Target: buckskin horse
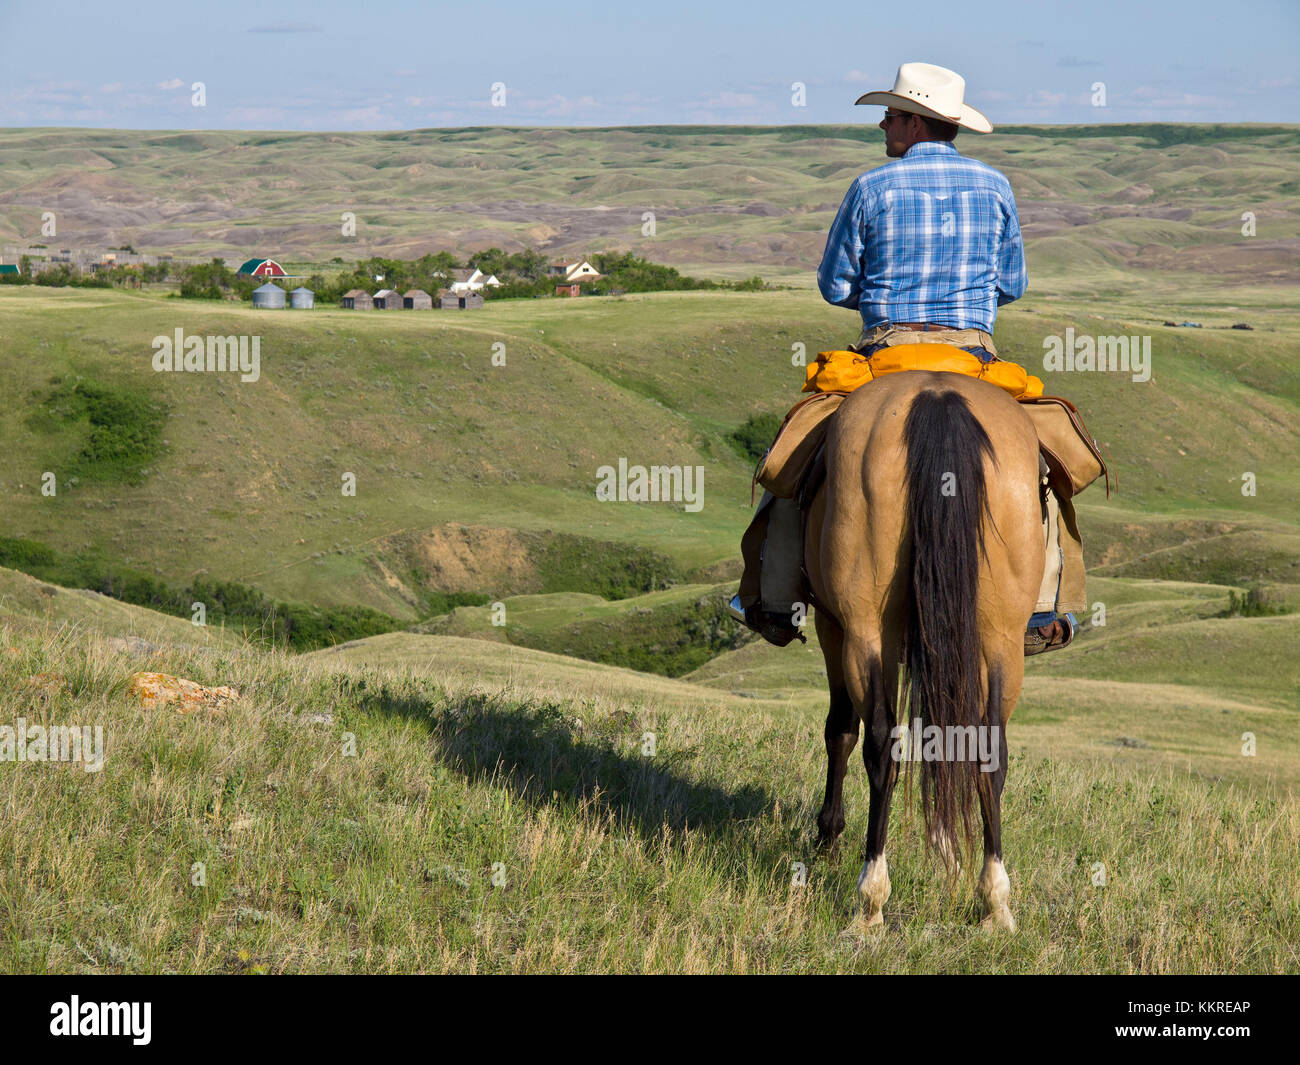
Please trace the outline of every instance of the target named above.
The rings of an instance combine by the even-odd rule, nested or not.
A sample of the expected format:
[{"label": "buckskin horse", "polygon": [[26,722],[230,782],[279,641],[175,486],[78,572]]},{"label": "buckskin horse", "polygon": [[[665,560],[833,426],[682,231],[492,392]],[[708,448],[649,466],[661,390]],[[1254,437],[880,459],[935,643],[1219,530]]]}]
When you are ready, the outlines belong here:
[{"label": "buckskin horse", "polygon": [[996,732],[996,770],[987,773],[972,759],[924,758],[920,767],[922,803],[928,840],[951,869],[973,843],[972,806],[977,799],[983,823],[983,867],[978,884],[986,928],[1014,930],[1009,881],[1002,861],[1000,803],[1006,772],[1006,725],[1020,696],[1024,673],[1023,633],[1036,602],[1045,553],[1038,498],[1038,441],[1032,422],[1008,393],[990,384],[953,373],[910,371],[890,374],[852,392],[841,405],[826,436],[826,478],[809,508],[805,558],[831,692],[825,734],[828,763],[825,799],[818,818],[820,844],[832,848],[845,826],[841,784],[864,723],[863,757],[869,779],[870,800],[864,862],[857,884],[866,927],[881,925],[890,887],[885,849],[892,794],[898,777],[896,732],[900,697],[908,719],[925,727]]}]

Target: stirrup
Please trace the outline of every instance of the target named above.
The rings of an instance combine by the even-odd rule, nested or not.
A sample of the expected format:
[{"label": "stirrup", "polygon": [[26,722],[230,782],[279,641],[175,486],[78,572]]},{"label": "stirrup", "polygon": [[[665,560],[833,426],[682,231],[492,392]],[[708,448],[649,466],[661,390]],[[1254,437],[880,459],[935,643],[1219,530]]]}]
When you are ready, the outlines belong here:
[{"label": "stirrup", "polygon": [[743,625],[749,626],[749,622],[742,607],[739,594],[735,594],[731,599],[727,605],[728,612],[732,617]]},{"label": "stirrup", "polygon": [[1067,613],[1056,618],[1051,626],[1052,634],[1050,638],[1044,635],[1039,627],[1026,629],[1024,641],[1024,655],[1027,657],[1049,651],[1063,649],[1071,644],[1078,628],[1078,624],[1072,613]]},{"label": "stirrup", "polygon": [[801,630],[790,622],[784,614],[761,610],[757,604],[753,605],[746,610],[741,607],[738,593],[728,603],[728,611],[731,616],[775,646],[784,647],[796,639],[806,644],[808,639]]}]

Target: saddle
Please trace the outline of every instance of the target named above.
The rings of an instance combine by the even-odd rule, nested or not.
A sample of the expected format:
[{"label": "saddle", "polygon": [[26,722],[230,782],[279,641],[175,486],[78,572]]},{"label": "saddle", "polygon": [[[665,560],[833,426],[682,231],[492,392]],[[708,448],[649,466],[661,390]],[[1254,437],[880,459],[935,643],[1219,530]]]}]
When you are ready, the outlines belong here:
[{"label": "saddle", "polygon": [[1000,360],[988,363],[961,349],[938,343],[886,347],[869,356],[847,351],[822,352],[808,370],[804,391],[814,393],[790,408],[774,440],[756,467],[753,481],[778,498],[799,499],[801,507],[813,497],[825,474],[824,443],[833,416],[845,398],[855,389],[884,374],[909,370],[955,372],[987,381],[1013,394],[1034,423],[1052,489],[1059,499],[1069,500],[1100,477],[1106,476],[1107,498],[1110,492],[1109,469],[1077,408],[1068,399],[1042,395],[1042,382],[1016,364]]},{"label": "saddle", "polygon": [[[1110,473],[1074,404],[1060,397],[1042,395],[1042,382],[1014,364],[998,360],[987,364],[968,351],[942,344],[890,346],[866,355],[842,351],[822,353],[815,365],[809,368],[804,390],[813,393],[790,409],[773,442],[757,465],[753,483],[768,490],[742,538],[743,571],[737,600],[746,610],[761,603],[761,573],[771,517],[779,500],[792,500],[804,543],[813,502],[827,475],[826,436],[838,408],[852,391],[883,374],[911,370],[958,372],[984,380],[1008,392],[1019,401],[1034,424],[1040,444],[1039,493],[1045,537],[1061,551],[1055,604],[1058,613],[1080,612],[1086,608],[1085,568],[1073,497],[1100,477],[1106,476],[1108,496]],[[824,610],[813,596],[804,554],[801,564],[805,601]]]}]

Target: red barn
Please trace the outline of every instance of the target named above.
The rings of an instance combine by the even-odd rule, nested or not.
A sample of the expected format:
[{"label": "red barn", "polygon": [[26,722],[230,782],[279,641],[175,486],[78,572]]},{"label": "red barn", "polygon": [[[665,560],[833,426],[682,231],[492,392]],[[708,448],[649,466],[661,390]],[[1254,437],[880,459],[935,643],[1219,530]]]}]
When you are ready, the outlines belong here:
[{"label": "red barn", "polygon": [[282,278],[287,276],[285,271],[276,261],[266,258],[254,258],[246,261],[239,268],[236,274],[257,277],[277,277]]}]

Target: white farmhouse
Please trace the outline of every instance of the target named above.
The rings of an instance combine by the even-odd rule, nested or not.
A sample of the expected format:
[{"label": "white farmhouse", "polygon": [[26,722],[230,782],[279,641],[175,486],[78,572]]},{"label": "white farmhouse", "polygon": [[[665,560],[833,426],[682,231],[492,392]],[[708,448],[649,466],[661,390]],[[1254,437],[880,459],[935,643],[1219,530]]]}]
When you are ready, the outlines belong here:
[{"label": "white farmhouse", "polygon": [[566,260],[550,262],[548,269],[548,275],[557,279],[562,279],[562,283],[573,283],[592,280],[602,276],[591,263],[584,259]]},{"label": "white farmhouse", "polygon": [[478,292],[487,287],[500,287],[501,283],[495,275],[485,275],[475,267],[471,269],[460,269],[451,271],[451,282],[448,287],[449,291],[457,296],[472,292]]}]

